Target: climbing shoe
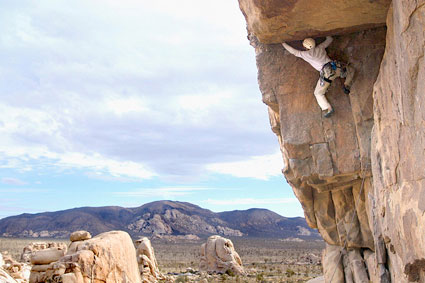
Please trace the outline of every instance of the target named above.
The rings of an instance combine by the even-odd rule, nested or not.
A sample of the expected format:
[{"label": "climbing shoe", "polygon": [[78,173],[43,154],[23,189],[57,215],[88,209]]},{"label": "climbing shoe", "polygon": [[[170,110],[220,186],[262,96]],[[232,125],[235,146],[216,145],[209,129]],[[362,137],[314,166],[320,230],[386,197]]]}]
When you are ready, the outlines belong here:
[{"label": "climbing shoe", "polygon": [[350,95],[350,87],[349,86],[345,86],[344,84],[343,89],[344,93],[348,95],[349,93]]},{"label": "climbing shoe", "polygon": [[329,118],[334,112],[334,110],[335,109],[331,108],[327,110],[326,111],[324,115],[325,118]]}]

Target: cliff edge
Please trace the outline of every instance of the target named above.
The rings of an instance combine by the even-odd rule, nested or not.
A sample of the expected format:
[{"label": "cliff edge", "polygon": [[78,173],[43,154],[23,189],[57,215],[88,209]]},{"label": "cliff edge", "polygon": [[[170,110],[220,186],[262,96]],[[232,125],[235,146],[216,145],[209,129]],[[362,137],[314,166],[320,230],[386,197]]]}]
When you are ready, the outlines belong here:
[{"label": "cliff edge", "polygon": [[[271,128],[278,138],[284,162],[283,173],[303,207],[309,227],[318,229],[327,245],[323,260],[326,282],[391,282],[425,281],[425,240],[423,236],[425,203],[425,162],[423,156],[425,145],[424,117],[425,87],[424,51],[425,1],[402,0],[386,1],[340,1],[336,4],[331,1],[309,0],[265,1],[239,0],[240,7],[246,19],[250,44],[255,48],[259,83],[263,102],[268,106]],[[323,35],[332,35],[335,41],[327,48],[330,58],[349,63],[356,72],[350,95],[344,94],[340,80],[333,81],[326,95],[336,113],[330,118],[324,118],[313,94],[319,74],[308,63],[288,53],[280,43],[286,40],[296,40],[313,36],[319,43]],[[300,41],[292,41],[291,46],[301,49]]]}]

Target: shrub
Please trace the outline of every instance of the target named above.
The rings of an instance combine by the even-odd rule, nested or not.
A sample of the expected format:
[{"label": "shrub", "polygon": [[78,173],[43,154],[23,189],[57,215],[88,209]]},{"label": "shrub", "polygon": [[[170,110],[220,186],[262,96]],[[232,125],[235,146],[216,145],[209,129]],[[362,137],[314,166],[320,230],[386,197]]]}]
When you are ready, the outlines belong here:
[{"label": "shrub", "polygon": [[236,274],[232,271],[234,270],[228,269],[226,272],[226,274],[232,277],[236,276],[234,275]]},{"label": "shrub", "polygon": [[264,280],[264,274],[262,273],[260,273],[256,275],[256,278],[257,282],[263,282]]},{"label": "shrub", "polygon": [[291,269],[288,268],[286,271],[286,275],[289,277],[293,276],[294,274],[295,276],[295,271]]}]

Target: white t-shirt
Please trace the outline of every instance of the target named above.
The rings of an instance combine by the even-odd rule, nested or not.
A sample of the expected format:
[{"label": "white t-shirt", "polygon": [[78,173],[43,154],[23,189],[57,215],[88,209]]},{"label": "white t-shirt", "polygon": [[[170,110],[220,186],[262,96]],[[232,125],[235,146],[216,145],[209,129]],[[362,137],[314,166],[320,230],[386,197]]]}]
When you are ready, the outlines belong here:
[{"label": "white t-shirt", "polygon": [[332,41],[332,37],[328,36],[324,42],[314,48],[311,49],[306,51],[300,51],[292,47],[285,43],[281,43],[287,51],[294,55],[303,59],[316,69],[316,70],[321,71],[322,67],[327,63],[331,61],[332,61],[328,56],[326,50],[326,48],[330,45]]}]

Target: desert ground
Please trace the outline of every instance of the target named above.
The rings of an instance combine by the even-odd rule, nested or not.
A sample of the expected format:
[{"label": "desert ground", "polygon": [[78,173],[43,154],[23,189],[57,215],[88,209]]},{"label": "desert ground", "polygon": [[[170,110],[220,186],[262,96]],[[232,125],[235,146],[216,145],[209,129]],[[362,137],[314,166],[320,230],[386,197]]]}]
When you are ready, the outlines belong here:
[{"label": "desert ground", "polygon": [[[162,273],[167,274],[174,278],[174,282],[196,282],[205,277],[208,282],[304,282],[322,274],[321,261],[321,253],[324,246],[324,241],[306,241],[300,242],[277,239],[232,238],[236,250],[242,259],[247,276],[233,276],[233,274],[228,274],[209,276],[198,272],[200,245],[207,240],[193,241],[172,241],[160,239],[153,239],[152,243],[159,266]],[[53,239],[28,239],[0,238],[0,252],[8,252],[18,261],[23,248],[30,243],[39,241],[50,242],[69,242],[65,240]]]}]

